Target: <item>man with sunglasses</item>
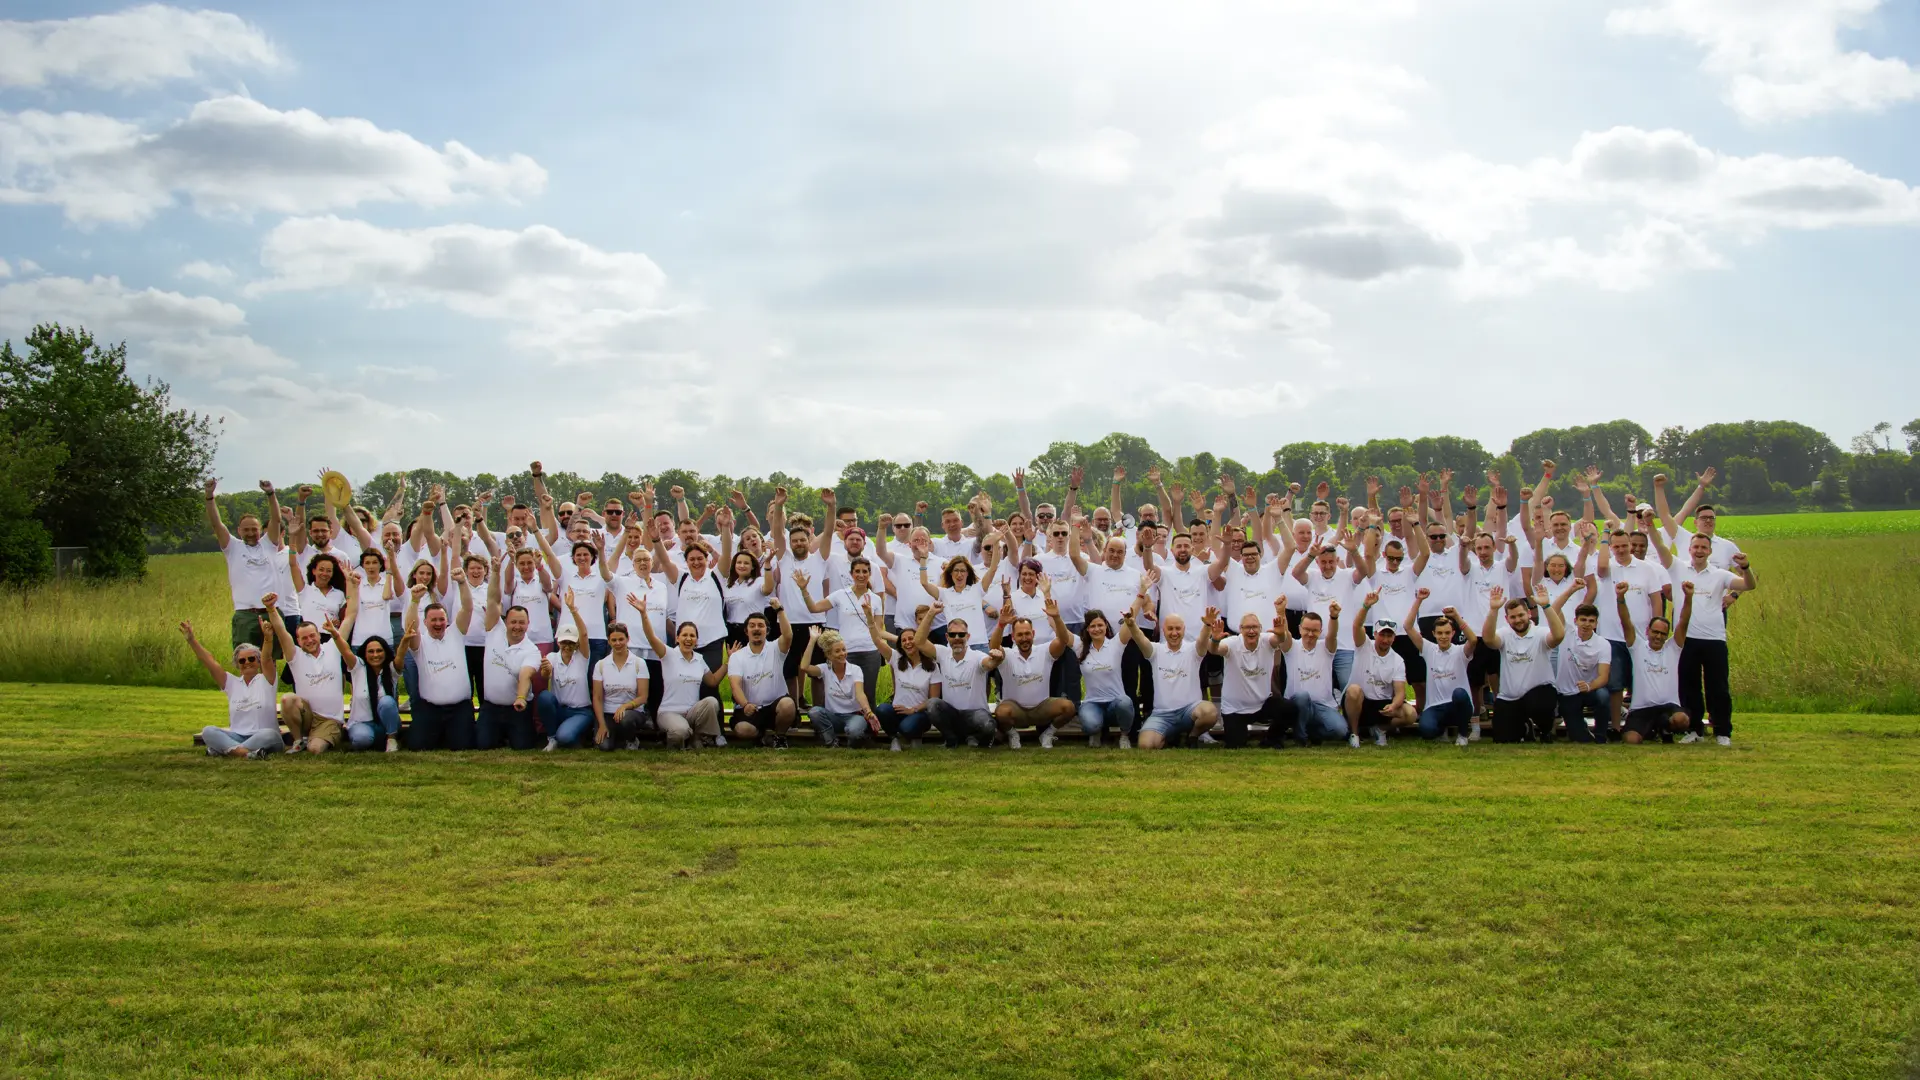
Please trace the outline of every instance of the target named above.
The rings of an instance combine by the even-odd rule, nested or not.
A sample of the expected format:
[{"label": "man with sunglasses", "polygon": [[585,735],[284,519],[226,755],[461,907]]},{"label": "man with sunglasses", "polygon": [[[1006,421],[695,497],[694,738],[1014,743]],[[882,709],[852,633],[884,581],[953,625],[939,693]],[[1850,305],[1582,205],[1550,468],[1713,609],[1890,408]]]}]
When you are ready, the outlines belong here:
[{"label": "man with sunglasses", "polygon": [[998,727],[988,705],[988,675],[1000,666],[1005,654],[996,648],[983,652],[968,647],[972,628],[958,617],[947,624],[947,645],[938,647],[930,637],[933,618],[944,608],[937,599],[922,611],[916,630],[916,646],[922,655],[936,661],[940,669],[942,697],[927,701],[928,720],[942,732],[946,749],[962,745],[992,746]]},{"label": "man with sunglasses", "polygon": [[[1087,598],[1085,576],[1090,567],[1080,547],[1077,524],[1048,516],[1042,532],[1044,548],[1036,557],[1046,578],[1050,581],[1051,595],[1066,629],[1077,638],[1083,632]],[[1068,699],[1077,707],[1081,698],[1081,675],[1077,651],[1069,647],[1053,666],[1049,697]],[[1051,508],[1042,503],[1042,510],[1051,515]],[[1072,506],[1071,490],[1067,505]]]}]

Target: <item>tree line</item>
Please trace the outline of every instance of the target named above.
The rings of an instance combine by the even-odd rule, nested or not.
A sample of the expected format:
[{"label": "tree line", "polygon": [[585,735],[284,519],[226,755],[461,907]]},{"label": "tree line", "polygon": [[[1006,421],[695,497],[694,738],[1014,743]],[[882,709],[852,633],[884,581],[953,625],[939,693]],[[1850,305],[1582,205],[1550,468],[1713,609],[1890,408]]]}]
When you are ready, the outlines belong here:
[{"label": "tree line", "polygon": [[[1074,469],[1085,471],[1080,503],[1086,509],[1109,502],[1113,471],[1122,468],[1121,501],[1129,511],[1157,497],[1147,477],[1157,467],[1168,485],[1211,492],[1224,474],[1255,495],[1326,482],[1334,493],[1363,502],[1367,478],[1378,476],[1389,492],[1451,469],[1456,491],[1496,470],[1511,489],[1538,479],[1543,458],[1563,466],[1550,492],[1563,507],[1579,505],[1570,481],[1576,467],[1597,466],[1614,507],[1651,494],[1653,474],[1668,473],[1683,490],[1707,467],[1718,471],[1709,497],[1733,513],[1907,507],[1920,490],[1920,419],[1896,429],[1887,422],[1853,438],[1846,451],[1814,428],[1789,421],[1751,421],[1652,431],[1625,419],[1592,425],[1543,429],[1518,437],[1498,455],[1471,438],[1373,439],[1362,443],[1294,442],[1275,449],[1268,464],[1251,465],[1207,452],[1167,458],[1140,436],[1117,432],[1089,444],[1058,440],[1022,467],[1031,501],[1063,504]],[[84,329],[48,324],[25,336],[23,351],[0,345],[0,583],[33,583],[51,574],[53,546],[84,548],[86,575],[106,579],[141,575],[148,554],[213,550],[197,487],[211,472],[219,429],[210,418],[173,405],[167,383],[128,376],[125,344],[103,348]],[[870,459],[847,464],[833,487],[840,506],[857,508],[868,528],[877,512],[958,506],[983,491],[1002,509],[1015,503],[1012,470],[982,474],[964,463]],[[818,490],[785,473],[745,478],[673,468],[646,474],[610,472],[592,477],[548,466],[545,483],[556,499],[619,497],[647,486],[658,505],[671,505],[670,491],[679,486],[695,512],[739,492],[762,513],[778,486],[789,489],[791,508],[819,515]],[[476,492],[493,490],[492,525],[505,524],[500,496],[534,502],[530,467],[511,473],[462,475],[430,468],[409,469],[401,501],[411,513],[439,483],[453,502],[471,502]],[[356,481],[356,501],[379,513],[398,491],[399,475],[385,472]],[[249,484],[219,496],[226,520],[265,509],[261,493]],[[312,478],[276,480],[288,491]]]}]

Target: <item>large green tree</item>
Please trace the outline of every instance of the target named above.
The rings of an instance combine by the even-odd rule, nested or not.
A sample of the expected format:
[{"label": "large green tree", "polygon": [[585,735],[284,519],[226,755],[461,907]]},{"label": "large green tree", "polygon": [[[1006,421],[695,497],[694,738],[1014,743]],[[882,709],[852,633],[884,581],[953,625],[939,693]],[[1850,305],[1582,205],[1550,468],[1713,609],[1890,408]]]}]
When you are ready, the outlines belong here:
[{"label": "large green tree", "polygon": [[24,351],[16,351],[11,341],[0,343],[0,421],[15,438],[39,429],[66,451],[49,480],[37,514],[55,544],[85,546],[87,575],[100,578],[136,577],[144,572],[149,531],[183,532],[201,511],[195,486],[210,471],[216,442],[212,422],[205,416],[173,405],[167,383],[148,379],[143,385],[128,375],[125,344],[100,347],[86,330],[46,323],[24,337]]}]

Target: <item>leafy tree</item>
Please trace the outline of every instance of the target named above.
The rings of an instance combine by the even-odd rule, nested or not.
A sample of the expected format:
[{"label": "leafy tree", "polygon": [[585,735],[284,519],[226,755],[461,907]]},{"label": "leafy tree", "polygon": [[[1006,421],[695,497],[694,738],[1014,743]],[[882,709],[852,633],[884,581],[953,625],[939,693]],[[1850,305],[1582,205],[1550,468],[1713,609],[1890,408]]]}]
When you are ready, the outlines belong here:
[{"label": "leafy tree", "polygon": [[32,428],[20,433],[0,430],[0,583],[15,585],[38,583],[51,576],[53,565],[51,537],[35,515],[49,494],[56,471],[66,456],[66,448],[51,438],[44,428]]},{"label": "leafy tree", "polygon": [[1907,449],[1910,454],[1920,454],[1920,418],[1908,422],[1900,429],[1907,442]]},{"label": "leafy tree", "polygon": [[1878,452],[1853,456],[1848,470],[1848,490],[1855,509],[1897,507],[1906,507],[1912,480],[1909,455],[1899,451],[1882,449]]},{"label": "leafy tree", "polygon": [[48,324],[38,326],[24,338],[25,352],[16,352],[10,340],[0,344],[0,428],[16,437],[41,427],[66,450],[49,481],[37,515],[55,544],[87,547],[86,574],[96,578],[134,577],[145,572],[148,529],[186,531],[201,509],[195,486],[210,471],[216,439],[209,418],[172,405],[169,385],[150,379],[144,386],[127,375],[125,344],[102,349],[84,329]]}]

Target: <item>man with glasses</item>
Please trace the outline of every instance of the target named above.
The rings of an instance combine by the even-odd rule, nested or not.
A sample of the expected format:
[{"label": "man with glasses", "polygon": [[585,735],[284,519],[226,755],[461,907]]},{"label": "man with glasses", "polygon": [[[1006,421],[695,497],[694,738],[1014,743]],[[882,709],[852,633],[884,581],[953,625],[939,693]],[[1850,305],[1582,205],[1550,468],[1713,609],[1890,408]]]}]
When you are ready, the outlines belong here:
[{"label": "man with glasses", "polygon": [[985,747],[992,745],[998,728],[988,704],[988,674],[1000,666],[1005,654],[996,648],[980,652],[969,647],[971,629],[962,618],[948,622],[946,646],[936,646],[930,636],[932,620],[944,607],[937,599],[922,612],[917,628],[916,646],[922,655],[935,660],[939,667],[943,695],[926,703],[930,722],[942,732],[946,748],[952,749],[964,743]]}]

